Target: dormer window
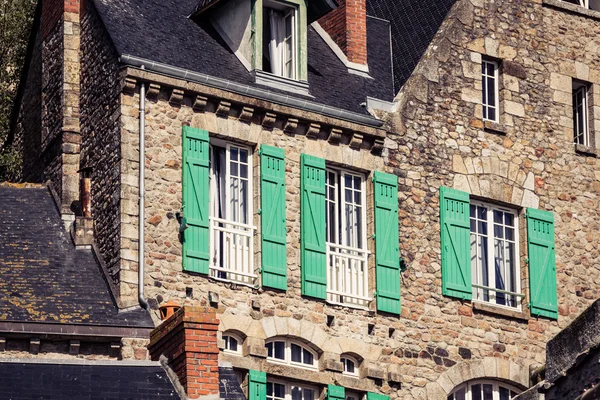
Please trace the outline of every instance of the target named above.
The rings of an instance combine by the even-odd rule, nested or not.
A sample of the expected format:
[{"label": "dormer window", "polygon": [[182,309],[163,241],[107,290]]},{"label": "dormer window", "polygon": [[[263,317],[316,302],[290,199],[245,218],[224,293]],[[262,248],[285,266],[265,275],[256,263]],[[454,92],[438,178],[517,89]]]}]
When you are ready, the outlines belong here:
[{"label": "dormer window", "polygon": [[291,79],[297,79],[297,7],[295,6],[273,1],[264,1],[263,24],[263,71],[279,76]]}]

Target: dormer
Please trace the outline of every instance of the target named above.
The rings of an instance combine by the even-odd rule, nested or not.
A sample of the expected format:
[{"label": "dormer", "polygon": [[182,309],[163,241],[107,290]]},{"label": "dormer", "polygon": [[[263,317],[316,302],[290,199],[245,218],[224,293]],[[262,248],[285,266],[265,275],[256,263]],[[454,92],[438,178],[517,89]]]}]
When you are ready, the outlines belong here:
[{"label": "dormer", "polygon": [[308,25],[335,9],[338,3],[333,0],[202,0],[192,18],[198,21],[202,20],[210,23],[248,71],[252,71],[258,84],[309,96],[308,90],[307,33]]}]

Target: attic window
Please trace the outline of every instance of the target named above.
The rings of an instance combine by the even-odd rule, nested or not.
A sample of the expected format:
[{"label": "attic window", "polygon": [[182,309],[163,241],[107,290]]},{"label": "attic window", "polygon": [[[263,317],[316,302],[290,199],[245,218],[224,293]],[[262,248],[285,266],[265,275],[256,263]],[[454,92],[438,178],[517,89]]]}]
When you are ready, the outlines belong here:
[{"label": "attic window", "polygon": [[264,1],[263,24],[263,71],[271,73],[278,76],[291,79],[297,79],[297,7],[278,2],[270,1]]},{"label": "attic window", "polygon": [[562,1],[580,6],[585,8],[588,9],[600,11],[600,0],[562,0]]}]

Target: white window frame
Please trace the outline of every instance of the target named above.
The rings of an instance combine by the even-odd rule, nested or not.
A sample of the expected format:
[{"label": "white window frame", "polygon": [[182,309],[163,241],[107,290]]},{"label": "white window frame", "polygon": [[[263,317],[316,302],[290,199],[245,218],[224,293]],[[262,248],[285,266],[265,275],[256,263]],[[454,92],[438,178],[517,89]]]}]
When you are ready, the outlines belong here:
[{"label": "white window frame", "polygon": [[472,380],[474,381],[467,382],[460,385],[455,388],[448,397],[447,400],[458,400],[455,395],[461,390],[465,390],[465,395],[464,400],[472,400],[472,385],[492,385],[492,392],[493,400],[500,400],[500,387],[504,388],[509,390],[509,397],[511,391],[519,395],[522,391],[511,385],[501,382],[490,380]]},{"label": "white window frame", "polygon": [[305,399],[304,396],[302,400],[319,400],[319,390],[317,387],[300,383],[290,382],[280,379],[275,378],[267,377],[267,386],[269,383],[274,384],[279,384],[285,386],[285,397],[283,398],[271,396],[268,395],[267,388],[264,389],[267,393],[266,400],[292,400],[292,388],[298,388],[302,389],[303,395],[305,389],[312,390],[314,398],[310,399]]},{"label": "white window frame", "polygon": [[[522,293],[520,274],[520,248],[519,215],[517,211],[513,209],[471,199],[470,205],[476,207],[476,215],[475,224],[479,219],[477,213],[477,207],[486,207],[486,211],[487,235],[484,235],[478,232],[478,226],[475,234],[470,227],[471,264],[473,293],[473,301],[520,311],[522,307],[522,300],[524,296]],[[499,289],[495,289],[496,285],[495,260],[495,225],[499,225],[494,222],[494,210],[512,214],[514,222],[512,228],[514,232],[514,237],[512,241],[502,237],[502,241],[509,241],[514,243],[514,262],[515,292],[509,291],[505,293],[506,303],[508,303],[509,296],[513,296],[516,300],[516,306],[504,305],[496,303],[497,294]],[[487,237],[487,247],[488,285],[483,289],[483,280],[479,273],[481,267],[478,261],[481,258],[479,252],[480,248],[478,244],[476,246],[476,255],[474,260],[472,250],[474,236],[478,237],[483,235]],[[484,294],[486,290],[488,293],[488,300],[484,300]],[[508,276],[505,266],[504,277]],[[501,226],[503,229],[507,227],[503,222]],[[473,217],[470,215],[470,222],[473,223]],[[505,287],[509,286],[505,281]],[[502,231],[504,236],[506,230]]]},{"label": "white window frame", "polygon": [[[482,60],[482,107],[483,119],[494,122],[499,122],[500,107],[499,106],[499,62],[485,58],[484,58]],[[488,78],[493,78],[494,84],[494,97],[495,105],[490,105],[487,103],[489,96]],[[487,65],[492,65],[494,69],[494,74],[492,75],[487,74]],[[489,109],[495,109],[495,119],[489,118]]]},{"label": "white window frame", "polygon": [[[366,175],[341,168],[326,166],[326,236],[327,260],[327,302],[354,308],[364,309],[368,308],[368,303],[372,300],[369,291],[368,257],[370,253],[367,248],[366,185]],[[354,243],[347,243],[347,236],[348,222],[345,211],[346,206],[358,206],[354,202],[348,203],[343,194],[346,189],[356,192],[354,186],[347,189],[344,185],[346,177],[350,177],[353,183],[355,178],[360,178],[360,219],[361,233],[352,235]],[[333,224],[333,239],[330,230],[330,221],[331,217],[329,208],[332,203],[334,207]],[[329,184],[331,174],[335,175],[335,181],[334,185]],[[334,198],[330,199],[329,194],[333,188]],[[360,247],[358,241],[362,242]]]},{"label": "white window frame", "polygon": [[[243,342],[240,337],[236,334],[231,332],[226,332],[222,334],[222,338],[225,342],[225,346],[223,351],[230,354],[241,355],[242,353],[242,346]],[[237,343],[237,350],[231,350],[230,347],[231,341],[232,339],[236,341]]]},{"label": "white window frame", "polygon": [[[318,355],[316,351],[315,351],[305,344],[299,341],[291,339],[283,338],[275,338],[265,341],[265,347],[266,347],[273,342],[273,356],[268,356],[267,359],[268,361],[280,364],[284,364],[302,368],[310,369],[315,370],[318,368]],[[312,355],[313,363],[311,364],[307,364],[302,362],[298,362],[292,361],[292,353],[291,346],[295,345],[300,347],[303,355],[303,351],[307,351]],[[284,359],[274,358],[275,351],[275,342],[284,342]]]},{"label": "white window frame", "polygon": [[[257,227],[253,225],[254,212],[253,207],[253,151],[251,147],[214,138],[210,139],[210,193],[211,203],[209,212],[210,226],[210,260],[209,269],[211,278],[218,280],[254,287],[258,277],[254,268],[254,235]],[[231,148],[246,151],[248,155],[247,166],[247,178],[239,177],[240,167],[243,163],[238,159],[238,179],[245,179],[247,183],[246,213],[247,219],[245,223],[239,222],[240,210],[238,210],[237,222],[232,215],[230,184],[231,185]],[[214,146],[225,148],[225,197],[224,201],[225,207],[225,218],[219,218],[215,215],[217,194],[217,178],[214,172]],[[217,251],[218,235],[231,243],[242,243],[237,245],[241,250],[231,254],[231,246],[229,252],[221,254]],[[236,259],[231,263],[232,269],[227,264],[227,260],[221,261],[220,256]],[[240,187],[238,184],[238,198]]]},{"label": "white window frame", "polygon": [[[574,138],[574,143],[585,146],[590,146],[589,114],[589,105],[588,100],[589,92],[587,83],[573,81],[573,116]],[[578,113],[579,106],[581,106],[582,114],[583,126],[579,127],[579,111]],[[583,128],[581,134],[579,128]],[[579,138],[583,138],[580,143]]]},{"label": "white window frame", "polygon": [[[298,31],[298,7],[297,5],[285,2],[272,0],[265,0],[263,3],[263,24],[269,24],[269,14],[266,10],[271,9],[283,12],[284,27],[287,18],[291,18],[291,37],[285,37],[285,31],[282,36],[276,39],[278,44],[278,51],[281,55],[281,61],[282,75],[275,74],[275,72],[270,72],[274,75],[293,80],[297,80],[298,72],[298,40],[299,36]],[[291,49],[290,53],[291,59],[288,59],[283,44],[289,39],[291,42]],[[287,71],[286,66],[289,61],[292,64],[291,75],[287,77]],[[269,38],[263,38],[263,40],[266,44],[271,39]]]},{"label": "white window frame", "polygon": [[571,1],[561,0],[567,3],[578,5],[584,8],[594,10],[600,11],[600,3],[596,0],[575,0]]},{"label": "white window frame", "polygon": [[[343,374],[349,376],[358,377],[359,375],[359,363],[358,361],[354,356],[343,354],[340,359],[344,367],[343,368]],[[347,367],[349,366],[346,364],[350,362],[353,363],[354,367],[354,372],[349,372]]]}]

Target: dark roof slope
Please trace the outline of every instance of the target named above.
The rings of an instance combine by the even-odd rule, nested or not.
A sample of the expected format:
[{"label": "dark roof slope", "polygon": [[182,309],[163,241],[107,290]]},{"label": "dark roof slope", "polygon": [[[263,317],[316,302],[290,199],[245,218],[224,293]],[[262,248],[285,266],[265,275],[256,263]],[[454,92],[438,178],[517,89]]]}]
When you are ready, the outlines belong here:
[{"label": "dark roof slope", "polygon": [[452,7],[456,0],[367,0],[367,15],[391,21],[394,74],[394,92],[398,92],[410,76]]},{"label": "dark roof slope", "polygon": [[124,364],[118,362],[108,363],[97,363],[91,362],[87,364],[76,363],[44,362],[0,362],[0,391],[3,399],[24,400],[45,399],[49,400],[60,399],[80,400],[101,399],[137,399],[143,400],[162,399],[175,399],[179,397],[165,371],[158,363],[146,363],[138,365]]},{"label": "dark roof slope", "polygon": [[154,327],[149,314],[140,309],[119,314],[97,262],[91,250],[76,250],[65,230],[51,194],[46,187],[23,188],[0,185],[0,320],[24,322],[50,322],[70,324],[84,324],[137,327]]},{"label": "dark roof slope", "polygon": [[[257,86],[252,75],[231,51],[204,16],[197,23],[188,18],[198,4],[198,0],[93,0],[118,53],[130,55],[251,86]],[[382,34],[385,29],[380,21],[368,23],[368,36],[373,36],[370,44],[383,47],[384,52],[377,51],[369,52],[369,64],[378,66],[376,79],[352,74],[323,40],[311,27],[308,31],[308,73],[309,91],[314,98],[308,100],[354,112],[366,114],[366,110],[361,105],[368,96],[389,101],[393,99],[391,68],[389,60],[389,33]]]}]

